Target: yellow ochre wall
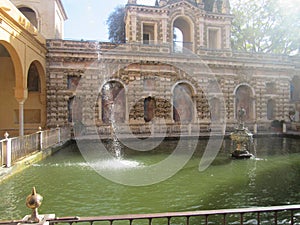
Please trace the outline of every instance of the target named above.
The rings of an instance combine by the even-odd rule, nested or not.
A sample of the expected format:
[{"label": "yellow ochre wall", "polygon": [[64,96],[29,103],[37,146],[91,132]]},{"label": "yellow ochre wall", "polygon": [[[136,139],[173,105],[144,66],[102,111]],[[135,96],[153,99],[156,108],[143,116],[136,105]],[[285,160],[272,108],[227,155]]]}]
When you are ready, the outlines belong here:
[{"label": "yellow ochre wall", "polygon": [[[46,40],[27,19],[9,0],[1,0],[0,11],[0,43],[8,52],[10,57],[0,57],[0,83],[1,87],[0,92],[0,140],[6,131],[12,136],[16,136],[22,134],[30,133],[37,130],[40,125],[43,129],[46,125],[46,80],[45,76],[46,72]],[[40,80],[40,93],[28,93],[27,88],[27,74],[32,62],[37,66]],[[33,109],[35,113],[40,109],[40,117],[39,122],[32,123],[37,120],[28,116],[28,109]],[[19,110],[23,111],[21,102],[23,103],[24,115],[24,122],[30,118],[31,123],[24,123],[19,122]]]}]

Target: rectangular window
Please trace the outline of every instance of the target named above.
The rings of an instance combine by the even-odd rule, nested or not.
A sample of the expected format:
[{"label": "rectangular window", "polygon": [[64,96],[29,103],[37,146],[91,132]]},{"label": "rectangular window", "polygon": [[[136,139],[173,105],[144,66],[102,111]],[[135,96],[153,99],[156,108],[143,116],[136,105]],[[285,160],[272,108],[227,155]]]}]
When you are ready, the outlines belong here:
[{"label": "rectangular window", "polygon": [[153,44],[153,41],[154,43],[157,37],[156,32],[156,24],[154,23],[143,23],[142,26],[142,38],[143,44],[147,45],[149,44]]},{"label": "rectangular window", "polygon": [[143,44],[147,44],[148,45],[150,41],[150,35],[149,34],[145,34],[144,32],[143,37]]},{"label": "rectangular window", "polygon": [[220,34],[220,30],[216,28],[209,28],[208,31],[208,48],[211,49],[220,49],[221,47],[221,41]]}]

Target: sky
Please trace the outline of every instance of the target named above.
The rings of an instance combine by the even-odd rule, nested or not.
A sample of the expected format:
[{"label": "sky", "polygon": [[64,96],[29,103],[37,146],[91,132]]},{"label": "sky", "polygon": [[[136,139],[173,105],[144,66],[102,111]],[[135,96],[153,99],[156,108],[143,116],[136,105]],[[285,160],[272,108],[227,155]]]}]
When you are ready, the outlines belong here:
[{"label": "sky", "polygon": [[[122,5],[126,5],[129,0],[62,0],[68,18],[65,23],[64,39],[81,40],[89,40],[108,41],[108,30],[106,25],[106,21],[109,16],[114,10],[117,6]],[[146,5],[154,5],[156,0],[138,0],[136,3]]]},{"label": "sky", "polygon": [[[68,18],[65,22],[65,28],[64,39],[81,40],[87,40],[108,41],[108,30],[106,24],[107,19],[117,6],[126,5],[128,0],[62,0],[65,10],[67,14]],[[294,6],[299,7],[300,3],[300,0],[278,0],[285,6],[289,6],[289,12]],[[154,5],[156,0],[137,0],[137,4],[150,5]]]}]

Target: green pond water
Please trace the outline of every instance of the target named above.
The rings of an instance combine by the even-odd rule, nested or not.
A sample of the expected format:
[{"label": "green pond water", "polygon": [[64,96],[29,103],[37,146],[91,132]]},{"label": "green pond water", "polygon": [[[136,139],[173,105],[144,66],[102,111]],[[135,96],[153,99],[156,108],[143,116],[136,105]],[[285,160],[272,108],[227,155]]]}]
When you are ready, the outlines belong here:
[{"label": "green pond water", "polygon": [[[255,139],[255,145],[251,151],[255,154],[256,158],[247,160],[234,160],[230,158],[231,145],[230,140],[224,140],[222,147],[213,163],[204,171],[199,171],[199,163],[208,140],[199,140],[195,154],[182,169],[170,178],[156,184],[145,186],[128,186],[112,182],[104,178],[91,168],[82,156],[75,143],[67,147],[41,162],[35,164],[5,181],[0,184],[0,220],[13,219],[21,219],[24,215],[30,214],[30,210],[25,206],[25,198],[31,193],[32,187],[36,187],[38,193],[42,195],[44,199],[39,211],[40,214],[55,213],[58,217],[69,216],[94,216],[124,214],[151,213],[177,211],[185,211],[262,206],[300,204],[300,139],[273,137]],[[168,140],[152,151],[140,152],[134,152],[123,147],[123,158],[137,166],[147,166],[165,159],[173,150],[177,144],[178,140]],[[93,148],[93,142],[87,144],[87,148]],[[190,140],[185,140],[187,145]]]}]

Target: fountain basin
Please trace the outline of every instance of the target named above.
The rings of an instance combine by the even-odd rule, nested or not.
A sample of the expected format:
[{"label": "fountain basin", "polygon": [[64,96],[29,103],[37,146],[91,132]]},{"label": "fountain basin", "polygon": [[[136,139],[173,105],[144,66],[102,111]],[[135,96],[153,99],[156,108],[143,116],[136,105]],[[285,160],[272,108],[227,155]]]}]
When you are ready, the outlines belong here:
[{"label": "fountain basin", "polygon": [[[269,137],[266,138],[255,138],[256,151],[254,160],[232,160],[227,157],[230,152],[231,140],[226,138],[223,147],[210,167],[203,172],[199,172],[199,165],[207,140],[200,140],[193,158],[174,176],[158,184],[142,187],[133,187],[116,184],[102,177],[97,173],[85,162],[75,144],[67,147],[41,162],[32,166],[1,183],[0,188],[4,194],[0,196],[0,219],[14,219],[21,218],[28,213],[28,209],[24,206],[24,199],[34,184],[45,199],[39,211],[40,214],[55,213],[57,217],[68,216],[91,216],[182,211],[258,206],[292,204],[299,203],[300,195],[299,191],[300,181],[300,139]],[[173,147],[177,144],[176,140],[169,140],[164,142],[156,149],[146,152],[135,152],[124,147],[124,159],[130,162],[139,162],[130,167],[145,167],[163,160],[171,154]],[[105,170],[109,169],[111,165],[99,160],[99,165]],[[112,170],[128,168],[117,168],[112,165]],[[93,142],[86,149],[93,148]],[[190,140],[186,140],[186,147]],[[57,204],[58,200],[64,204]],[[285,186],[289,186],[288,191]]]}]

